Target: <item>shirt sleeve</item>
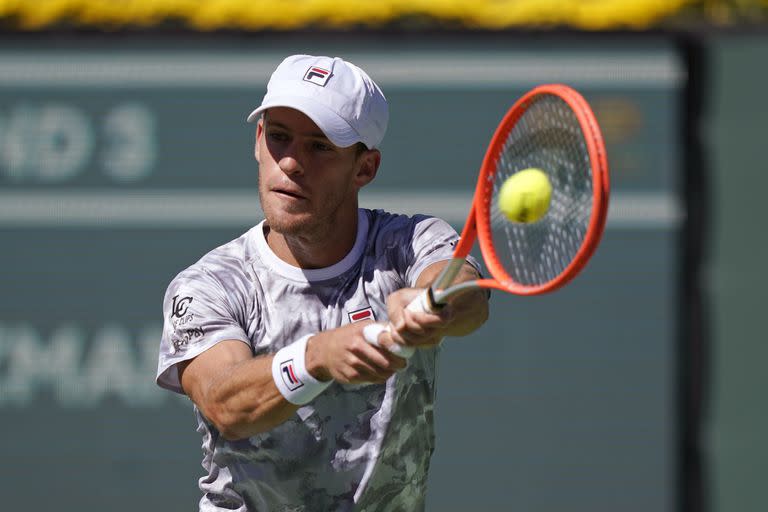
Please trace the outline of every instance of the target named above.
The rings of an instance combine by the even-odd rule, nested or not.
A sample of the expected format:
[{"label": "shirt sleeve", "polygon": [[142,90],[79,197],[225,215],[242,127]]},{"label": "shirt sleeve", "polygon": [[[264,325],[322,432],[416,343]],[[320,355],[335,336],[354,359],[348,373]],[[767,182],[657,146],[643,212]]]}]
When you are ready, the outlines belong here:
[{"label": "shirt sleeve", "polygon": [[[416,223],[411,242],[411,247],[413,258],[406,272],[406,279],[409,286],[415,286],[421,272],[433,263],[449,260],[453,258],[454,249],[459,239],[458,233],[446,222],[439,218],[431,217],[416,216],[414,219]],[[481,269],[479,264],[471,255],[467,257],[467,261],[481,273]]]},{"label": "shirt sleeve", "polygon": [[180,274],[170,283],[164,296],[163,307],[164,324],[160,346],[156,383],[160,386],[182,394],[177,364],[190,360],[222,341],[227,340],[240,340],[247,344],[249,339],[242,325],[243,315],[235,300],[230,296],[216,277],[203,267],[199,268],[191,267]]}]

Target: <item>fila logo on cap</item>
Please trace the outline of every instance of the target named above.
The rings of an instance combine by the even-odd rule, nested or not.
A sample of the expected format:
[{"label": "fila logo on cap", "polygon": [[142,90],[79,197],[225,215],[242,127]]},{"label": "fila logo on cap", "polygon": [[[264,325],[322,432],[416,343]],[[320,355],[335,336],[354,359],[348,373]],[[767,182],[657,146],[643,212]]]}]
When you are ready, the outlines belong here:
[{"label": "fila logo on cap", "polygon": [[373,312],[372,307],[369,307],[361,309],[352,312],[348,312],[350,322],[353,323],[368,319],[375,320]]},{"label": "fila logo on cap", "polygon": [[325,69],[314,66],[311,66],[307,71],[304,76],[303,80],[313,83],[320,86],[324,87],[331,75],[330,71]]},{"label": "fila logo on cap", "polygon": [[285,384],[289,390],[293,391],[305,385],[296,377],[294,369],[293,359],[290,359],[281,363],[280,367],[282,378]]}]

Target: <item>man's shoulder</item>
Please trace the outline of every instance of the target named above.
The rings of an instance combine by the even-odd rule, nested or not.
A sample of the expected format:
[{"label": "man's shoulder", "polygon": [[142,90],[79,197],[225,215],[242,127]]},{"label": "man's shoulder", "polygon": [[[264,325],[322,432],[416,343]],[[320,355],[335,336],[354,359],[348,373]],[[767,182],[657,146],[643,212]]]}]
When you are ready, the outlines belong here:
[{"label": "man's shoulder", "polygon": [[244,271],[247,264],[254,257],[252,240],[254,230],[258,227],[253,227],[236,238],[226,242],[210,250],[180,272],[176,277],[204,274],[215,276],[223,272],[231,275],[240,271]]},{"label": "man's shoulder", "polygon": [[254,257],[254,236],[255,230],[260,226],[255,226],[237,237],[214,248],[200,258],[197,263],[209,263],[213,261],[226,260],[232,262],[240,261],[246,262]]},{"label": "man's shoulder", "polygon": [[418,214],[397,213],[388,211],[383,209],[374,209],[368,210],[371,220],[371,225],[381,229],[401,229],[405,226],[414,226],[422,222],[433,219],[440,220],[430,215],[418,213]]},{"label": "man's shoulder", "polygon": [[414,214],[394,213],[381,209],[368,210],[371,217],[372,234],[377,238],[390,236],[412,238],[434,229],[451,229],[449,225],[443,220],[437,217],[431,215],[418,213]]}]

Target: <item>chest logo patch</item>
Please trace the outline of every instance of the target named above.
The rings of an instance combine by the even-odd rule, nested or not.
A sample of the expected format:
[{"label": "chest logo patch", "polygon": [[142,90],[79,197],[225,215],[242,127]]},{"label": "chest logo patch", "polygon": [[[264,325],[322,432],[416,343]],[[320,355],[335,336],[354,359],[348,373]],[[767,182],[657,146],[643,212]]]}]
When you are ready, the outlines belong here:
[{"label": "chest logo patch", "polygon": [[375,317],[373,313],[372,307],[368,307],[351,312],[348,312],[349,320],[352,323],[370,319],[371,320],[375,320]]}]

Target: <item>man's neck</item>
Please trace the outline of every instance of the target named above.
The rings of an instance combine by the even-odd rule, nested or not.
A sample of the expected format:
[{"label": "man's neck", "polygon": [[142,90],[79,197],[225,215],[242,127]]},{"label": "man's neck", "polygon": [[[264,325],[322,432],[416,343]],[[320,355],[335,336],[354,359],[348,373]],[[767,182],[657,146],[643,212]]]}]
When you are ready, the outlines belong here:
[{"label": "man's neck", "polygon": [[314,269],[328,267],[342,260],[353,249],[357,236],[358,224],[357,211],[354,216],[348,220],[330,224],[322,231],[316,231],[309,235],[291,235],[279,233],[272,230],[267,226],[264,233],[269,246],[276,256],[288,263],[299,268]]}]

